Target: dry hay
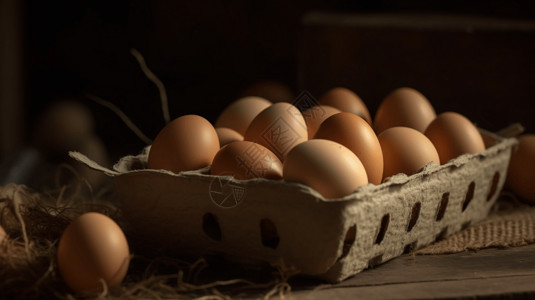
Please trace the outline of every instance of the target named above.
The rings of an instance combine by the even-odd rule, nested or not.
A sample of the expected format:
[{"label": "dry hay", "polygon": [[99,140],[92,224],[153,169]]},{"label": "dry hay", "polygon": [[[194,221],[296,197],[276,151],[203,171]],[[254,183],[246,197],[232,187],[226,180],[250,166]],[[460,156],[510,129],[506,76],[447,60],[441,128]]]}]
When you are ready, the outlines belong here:
[{"label": "dry hay", "polygon": [[[70,299],[87,298],[82,295],[75,295],[62,280],[57,267],[56,254],[58,242],[63,231],[73,219],[82,214],[91,211],[103,213],[116,221],[125,231],[130,243],[127,227],[122,221],[120,209],[114,204],[113,192],[112,188],[104,188],[96,194],[84,180],[77,180],[58,187],[38,192],[23,185],[9,184],[0,187],[0,224],[9,236],[0,243],[0,299]],[[176,258],[163,256],[144,256],[136,253],[136,248],[131,245],[132,256],[129,271],[122,285],[112,290],[104,290],[98,299],[228,299],[245,296],[257,298],[288,297],[291,289],[287,282],[291,274],[291,270],[269,270],[259,283],[237,277],[222,280],[210,272],[210,261],[203,258],[195,260],[181,260]]]}]

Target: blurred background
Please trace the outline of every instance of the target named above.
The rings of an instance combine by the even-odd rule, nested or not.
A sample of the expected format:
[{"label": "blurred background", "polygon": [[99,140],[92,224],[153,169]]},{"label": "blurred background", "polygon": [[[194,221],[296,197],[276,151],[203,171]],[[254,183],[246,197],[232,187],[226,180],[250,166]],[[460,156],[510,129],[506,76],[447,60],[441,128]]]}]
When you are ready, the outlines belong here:
[{"label": "blurred background", "polygon": [[535,96],[535,2],[527,0],[455,1],[352,1],[348,0],[328,1],[213,1],[82,0],[76,1],[0,0],[0,158],[3,180],[39,185],[43,183],[27,174],[48,171],[43,162],[64,162],[66,149],[78,150],[109,167],[121,156],[137,153],[146,145],[108,108],[87,98],[87,94],[97,95],[119,107],[151,140],[164,125],[158,89],[142,72],[130,49],[135,48],[143,55],[148,66],[166,85],[172,119],[184,114],[199,114],[213,122],[224,107],[244,94],[252,94],[251,85],[261,82],[275,81],[287,87],[295,98],[305,89],[317,98],[328,89],[337,86],[349,87],[362,97],[373,115],[380,101],[392,90],[401,86],[412,86],[427,96],[438,112],[453,110],[466,115],[480,127],[495,131],[515,122],[521,122],[529,133],[534,131],[533,104]]}]

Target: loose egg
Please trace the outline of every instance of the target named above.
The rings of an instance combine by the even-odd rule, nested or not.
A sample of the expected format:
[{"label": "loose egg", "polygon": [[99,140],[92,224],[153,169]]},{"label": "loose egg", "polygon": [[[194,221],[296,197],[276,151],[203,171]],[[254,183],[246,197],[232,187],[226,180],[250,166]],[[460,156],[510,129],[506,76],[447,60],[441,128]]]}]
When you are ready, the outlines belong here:
[{"label": "loose egg", "polygon": [[302,113],[307,127],[308,137],[310,139],[312,139],[318,129],[323,121],[329,117],[337,113],[342,112],[338,109],[330,106],[324,105],[316,105],[307,109]]},{"label": "loose egg", "polygon": [[384,165],[383,172],[383,180],[399,173],[403,173],[407,175],[411,175],[417,173],[425,165],[431,162],[439,164],[440,160],[437,151],[431,141],[422,133],[414,129],[407,127],[391,127],[378,135],[378,139],[382,149]]},{"label": "loose egg", "polygon": [[[106,146],[104,142],[98,135],[90,134],[83,139],[80,144],[75,147],[74,149],[84,154],[93,161],[103,166],[109,165],[109,155]],[[94,170],[88,167],[84,164],[78,163],[74,165],[75,169],[79,172],[80,176],[86,180],[93,188],[97,188],[110,181],[110,177],[106,175],[102,172]]]},{"label": "loose egg", "polygon": [[292,104],[284,102],[280,102],[272,105],[264,110],[255,117],[246,131],[244,136],[244,140],[255,142],[264,146],[271,151],[282,161],[293,147],[307,140],[308,138],[307,130],[305,121],[300,111]]},{"label": "loose egg", "polygon": [[319,98],[318,102],[322,105],[326,105],[331,106],[337,108],[342,111],[356,114],[360,116],[364,119],[370,124],[372,124],[371,116],[367,107],[360,97],[352,91],[346,88],[341,87],[337,87],[328,91]]},{"label": "loose egg", "polygon": [[55,102],[45,109],[42,114],[38,117],[34,131],[33,141],[39,149],[55,158],[63,156],[66,152],[74,149],[87,136],[93,133],[95,126],[95,120],[89,108],[80,102],[72,100],[64,100]]},{"label": "loose egg", "polygon": [[166,125],[158,134],[151,146],[148,157],[147,167],[151,169],[163,169],[178,173],[182,171],[199,169],[211,165],[214,156],[220,148],[217,134],[213,126],[203,117],[196,115],[185,115],[175,119]]},{"label": "loose egg", "polygon": [[263,110],[273,104],[265,98],[254,96],[247,96],[239,99],[233,102],[222,111],[215,123],[215,127],[224,127],[232,129],[243,135],[253,119]]},{"label": "loose egg", "polygon": [[221,148],[214,158],[211,170],[211,175],[230,175],[237,179],[244,180],[255,178],[282,179],[282,163],[275,154],[265,147],[256,143],[248,141],[237,141],[229,144]]},{"label": "loose egg", "polygon": [[423,133],[432,120],[436,117],[436,113],[433,107],[426,97],[417,90],[407,87],[403,87],[395,90],[389,94],[380,104],[377,110],[374,120],[374,128],[377,134],[389,128],[397,126],[409,127],[417,130]]},{"label": "loose egg", "polygon": [[90,212],[82,215],[73,221],[64,231],[60,239],[57,252],[57,262],[61,276],[65,282],[73,291],[83,294],[96,295],[103,291],[103,280],[109,289],[120,285],[126,274],[129,266],[130,256],[127,240],[122,230],[112,219],[100,213]]},{"label": "loose egg", "polygon": [[512,151],[506,179],[506,186],[523,200],[535,204],[535,134],[523,134],[518,137],[518,144]]},{"label": "loose egg", "polygon": [[357,115],[346,112],[342,112],[333,115],[325,120],[320,126],[314,138],[331,140],[339,143],[345,146],[358,156],[364,166],[368,177],[369,182],[377,185],[381,183],[383,172],[383,158],[381,146],[375,133],[371,127],[364,119]]},{"label": "loose egg", "polygon": [[429,125],[424,134],[429,138],[434,145],[439,155],[441,164],[447,163],[450,160],[466,153],[477,153],[485,150],[485,145],[482,137],[478,130],[469,119],[459,113],[453,112],[445,112],[438,115]]},{"label": "loose egg", "polygon": [[255,96],[264,98],[274,103],[279,102],[292,102],[295,97],[293,92],[291,88],[287,85],[282,82],[274,80],[262,80],[252,84],[245,89],[242,93],[243,97],[250,96]]},{"label": "loose egg", "polygon": [[232,129],[223,127],[215,128],[219,140],[220,146],[221,147],[222,147],[232,142],[237,141],[243,141],[243,135]]},{"label": "loose egg", "polygon": [[340,144],[329,140],[318,139],[314,139],[302,143],[293,148],[289,153],[283,164],[283,179],[289,182],[296,182],[304,184],[315,190],[327,199],[330,199],[343,197],[353,192],[360,186],[368,184],[368,179],[363,165],[357,156],[350,150],[346,147]]}]

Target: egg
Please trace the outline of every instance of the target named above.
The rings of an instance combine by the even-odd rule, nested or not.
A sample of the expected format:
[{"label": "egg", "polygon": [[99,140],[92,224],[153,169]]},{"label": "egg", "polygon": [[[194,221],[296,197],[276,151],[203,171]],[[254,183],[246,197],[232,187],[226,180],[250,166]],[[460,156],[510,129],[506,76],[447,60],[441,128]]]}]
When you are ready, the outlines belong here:
[{"label": "egg", "polygon": [[103,291],[103,280],[109,288],[113,288],[121,284],[128,270],[130,259],[129,249],[126,237],[120,227],[110,218],[100,213],[90,212],[82,215],[75,219],[64,231],[60,239],[57,252],[57,262],[61,276],[67,285],[75,292],[82,294],[96,295]]},{"label": "egg", "polygon": [[[110,159],[105,143],[98,135],[90,134],[83,139],[78,146],[74,148],[76,150],[84,154],[93,161],[103,166],[109,165]],[[94,170],[83,164],[78,163],[73,166],[79,173],[80,177],[84,178],[93,188],[97,188],[108,182],[110,178],[102,172]]]},{"label": "egg", "polygon": [[220,147],[222,147],[232,142],[237,141],[243,141],[243,135],[232,129],[223,127],[215,128],[215,129],[218,136]]},{"label": "egg", "polygon": [[282,82],[275,80],[262,80],[254,83],[247,87],[242,93],[243,96],[256,96],[264,98],[272,102],[292,102],[295,97],[293,92],[291,88],[287,85]]},{"label": "egg", "polygon": [[425,134],[434,145],[439,155],[441,164],[447,163],[450,160],[466,153],[477,153],[485,150],[485,144],[481,135],[478,130],[469,119],[459,113],[453,112],[445,112],[438,115],[429,125],[425,132]]},{"label": "egg", "polygon": [[255,96],[247,96],[239,99],[233,102],[223,110],[216,120],[215,124],[215,128],[222,127],[230,128],[243,135],[253,119],[263,110],[271,105],[273,103],[264,98]]},{"label": "egg", "polygon": [[265,147],[256,143],[248,141],[237,141],[228,144],[220,149],[214,158],[210,173],[213,175],[230,175],[237,179],[244,180],[255,178],[282,179],[282,163],[275,154]]},{"label": "egg", "polygon": [[333,115],[326,119],[320,126],[314,138],[331,140],[339,143],[345,146],[358,156],[365,168],[369,182],[377,185],[381,183],[383,172],[383,158],[381,146],[375,133],[371,127],[364,119],[357,115],[346,112],[342,112]]},{"label": "egg", "polygon": [[336,87],[323,94],[318,101],[320,103],[318,104],[330,106],[337,108],[342,111],[356,114],[360,116],[365,119],[370,125],[372,121],[371,116],[367,107],[360,97],[355,93],[349,89],[342,87]]},{"label": "egg", "polygon": [[523,134],[518,137],[518,144],[512,151],[509,165],[506,180],[506,186],[523,200],[529,203],[535,204],[535,134]]},{"label": "egg", "polygon": [[7,235],[7,234],[3,228],[4,227],[0,226],[0,244],[6,239]]},{"label": "egg", "polygon": [[314,139],[301,143],[292,149],[283,163],[283,180],[290,182],[297,182],[309,186],[327,199],[340,198],[352,193],[360,186],[368,184],[368,179],[363,165],[357,156],[350,150],[346,147],[340,144],[329,140],[319,139]]},{"label": "egg", "polygon": [[324,105],[316,105],[309,108],[302,112],[307,128],[308,139],[314,138],[313,137],[322,122],[329,117],[337,113],[342,112],[338,109],[330,106]]},{"label": "egg", "polygon": [[307,140],[308,135],[305,121],[300,111],[292,104],[284,102],[280,102],[271,105],[256,116],[251,123],[244,136],[244,140],[255,142],[264,146],[272,152],[282,161],[293,147]]},{"label": "egg", "polygon": [[37,147],[44,152],[54,157],[63,155],[68,151],[72,150],[88,135],[93,134],[95,126],[95,121],[91,110],[85,105],[80,102],[73,100],[63,100],[54,102],[50,105],[38,116],[33,134],[33,140]]},{"label": "egg", "polygon": [[378,139],[382,149],[384,165],[383,172],[383,180],[399,173],[403,173],[407,175],[411,175],[417,173],[425,165],[431,162],[439,164],[440,160],[437,151],[431,141],[422,133],[412,128],[399,126],[390,128],[385,130],[378,135]]},{"label": "egg", "polygon": [[185,115],[175,119],[166,125],[158,134],[150,148],[148,157],[147,166],[150,169],[162,169],[171,171],[175,173],[182,171],[199,169],[211,165],[213,158],[220,148],[219,141],[216,131],[209,121],[202,117],[197,115]]},{"label": "egg", "polygon": [[433,107],[426,97],[418,91],[412,88],[407,87],[403,87],[395,90],[388,94],[386,98],[381,102],[376,112],[374,119],[374,128],[377,134],[391,127],[400,126],[413,128],[423,133],[432,120],[436,117],[436,113]]}]

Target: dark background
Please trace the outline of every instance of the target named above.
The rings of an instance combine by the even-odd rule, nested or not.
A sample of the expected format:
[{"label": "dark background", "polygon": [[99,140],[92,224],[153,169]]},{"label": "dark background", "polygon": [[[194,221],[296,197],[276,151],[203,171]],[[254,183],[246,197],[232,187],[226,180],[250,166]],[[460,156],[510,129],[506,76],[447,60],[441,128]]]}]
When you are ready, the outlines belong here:
[{"label": "dark background", "polygon": [[[171,117],[192,113],[201,115],[213,122],[224,107],[239,96],[242,90],[256,81],[268,79],[281,81],[291,87],[296,94],[303,89],[311,89],[316,97],[322,91],[316,86],[311,87],[298,76],[300,43],[303,36],[302,17],[309,11],[330,11],[364,13],[405,12],[461,14],[525,20],[535,19],[535,4],[531,1],[383,1],[285,1],[279,0],[266,2],[246,1],[156,1],[132,0],[104,1],[28,0],[23,2],[21,13],[23,28],[24,104],[25,136],[30,136],[34,120],[49,102],[62,99],[75,99],[89,105],[96,119],[96,130],[105,142],[114,158],[138,152],[144,144],[110,110],[86,99],[83,94],[91,93],[110,101],[122,109],[147,136],[153,139],[164,124],[157,88],[144,76],[128,49],[136,48],[143,54],[148,65],[167,87]],[[376,95],[370,104],[372,114],[381,96]],[[515,121],[510,115],[503,123]],[[447,52],[447,48],[433,50]],[[535,96],[531,89],[531,100]],[[330,83],[338,80],[332,77]]]}]

